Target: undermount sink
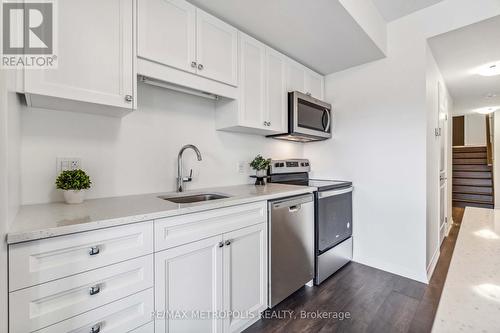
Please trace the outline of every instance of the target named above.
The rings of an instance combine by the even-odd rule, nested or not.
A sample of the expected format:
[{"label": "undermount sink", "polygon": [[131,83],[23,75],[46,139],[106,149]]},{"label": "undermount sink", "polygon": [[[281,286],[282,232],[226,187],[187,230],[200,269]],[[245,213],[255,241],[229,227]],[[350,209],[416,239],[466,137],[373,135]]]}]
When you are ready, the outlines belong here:
[{"label": "undermount sink", "polygon": [[203,194],[195,194],[183,196],[161,196],[158,198],[179,204],[192,203],[207,201],[222,199],[230,197],[229,196],[218,194],[209,193],[205,193]]}]

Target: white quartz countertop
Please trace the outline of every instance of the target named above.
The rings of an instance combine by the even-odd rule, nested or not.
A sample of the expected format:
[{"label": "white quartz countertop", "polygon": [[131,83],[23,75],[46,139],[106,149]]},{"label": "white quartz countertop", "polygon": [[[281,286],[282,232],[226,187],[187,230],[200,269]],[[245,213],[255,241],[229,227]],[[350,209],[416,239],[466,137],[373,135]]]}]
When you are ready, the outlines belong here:
[{"label": "white quartz countertop", "polygon": [[461,227],[436,315],[432,332],[436,333],[447,332],[499,332],[500,328],[500,210],[496,210],[476,208],[466,208]]},{"label": "white quartz countertop", "polygon": [[[307,193],[311,193],[317,189],[313,187],[276,184],[268,184],[264,186],[242,185],[185,191],[181,194],[175,193],[162,193],[116,197],[87,200],[83,203],[78,205],[68,205],[64,203],[56,203],[21,206],[20,210],[12,224],[7,235],[7,242],[10,244],[69,234],[120,225],[168,217],[247,203],[274,199]],[[158,196],[192,195],[200,193],[215,193],[230,196],[228,198],[202,202],[185,204],[178,204],[158,198]]]}]

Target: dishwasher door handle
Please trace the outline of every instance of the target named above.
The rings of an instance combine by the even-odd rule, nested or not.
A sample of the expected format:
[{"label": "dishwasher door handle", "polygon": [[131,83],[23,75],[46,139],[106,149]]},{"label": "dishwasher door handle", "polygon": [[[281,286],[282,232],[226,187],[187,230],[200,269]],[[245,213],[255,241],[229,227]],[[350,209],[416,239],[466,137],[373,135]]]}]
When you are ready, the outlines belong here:
[{"label": "dishwasher door handle", "polygon": [[302,205],[293,205],[294,206],[290,206],[288,209],[290,213],[291,212],[293,213],[297,212],[301,209]]}]

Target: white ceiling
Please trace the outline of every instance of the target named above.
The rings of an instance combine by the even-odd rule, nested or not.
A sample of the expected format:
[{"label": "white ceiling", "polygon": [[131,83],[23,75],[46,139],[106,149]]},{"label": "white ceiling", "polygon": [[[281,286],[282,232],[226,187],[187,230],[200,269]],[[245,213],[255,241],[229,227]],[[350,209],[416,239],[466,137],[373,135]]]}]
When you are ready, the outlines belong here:
[{"label": "white ceiling", "polygon": [[[477,108],[492,106],[500,106],[500,76],[485,77],[474,73],[479,66],[500,60],[500,16],[492,18],[445,34],[434,37],[429,40],[430,47],[454,101],[454,114],[461,114],[468,113]],[[492,98],[487,98],[486,95],[491,93],[498,94]]]},{"label": "white ceiling", "polygon": [[384,19],[389,22],[397,19],[419,10],[433,5],[444,0],[372,0],[375,5]]},{"label": "white ceiling", "polygon": [[338,0],[316,0],[310,1],[294,0],[190,0],[190,2],[236,27],[242,31],[256,38],[322,74],[327,74],[382,58],[384,54]]}]

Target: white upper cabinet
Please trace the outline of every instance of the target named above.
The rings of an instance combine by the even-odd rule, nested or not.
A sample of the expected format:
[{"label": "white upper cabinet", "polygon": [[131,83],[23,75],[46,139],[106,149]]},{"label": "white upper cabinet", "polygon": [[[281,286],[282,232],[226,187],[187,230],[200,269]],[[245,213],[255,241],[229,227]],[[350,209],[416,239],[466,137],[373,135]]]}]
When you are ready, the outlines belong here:
[{"label": "white upper cabinet", "polygon": [[286,79],[287,81],[287,88],[288,92],[297,91],[305,93],[305,72],[306,68],[300,64],[290,59],[288,59]]},{"label": "white upper cabinet", "polygon": [[262,128],[267,121],[264,117],[266,104],[265,87],[266,83],[265,66],[266,46],[258,41],[244,34],[240,33],[240,93],[239,98],[241,119],[242,125],[250,127]]},{"label": "white upper cabinet", "polygon": [[[27,69],[23,71],[22,79],[19,83],[19,90],[26,94],[27,103],[31,106],[54,109],[61,109],[89,112],[103,112],[110,111],[110,115],[120,114],[117,110],[102,110],[102,106],[108,106],[131,110],[135,107],[136,87],[136,76],[134,72],[133,23],[133,0],[88,0],[84,1],[74,0],[58,1],[58,8],[57,48],[58,67],[54,69],[35,70]],[[74,102],[92,103],[89,105],[82,105]]]},{"label": "white upper cabinet", "polygon": [[237,98],[238,72],[238,33],[237,29],[201,10],[184,0],[138,0],[137,6],[138,16],[137,30],[138,40],[138,74],[151,79],[168,83],[170,88],[183,87],[183,91],[189,91],[233,98]]},{"label": "white upper cabinet", "polygon": [[324,77],[321,75],[294,61],[289,58],[287,68],[287,88],[289,92],[294,91],[298,91],[316,98],[322,100],[324,97]]},{"label": "white upper cabinet", "polygon": [[286,108],[286,92],[285,59],[282,55],[255,39],[240,32],[239,37],[239,89],[238,100],[234,101],[221,100],[217,103],[217,126],[219,130],[240,131],[267,135],[285,132],[287,115]]},{"label": "white upper cabinet", "polygon": [[269,123],[269,129],[278,133],[283,133],[287,131],[288,107],[288,100],[286,80],[286,57],[270,48],[266,48],[266,92],[267,90],[266,99],[265,118]]},{"label": "white upper cabinet", "polygon": [[190,72],[196,73],[196,32],[195,28],[196,16],[196,8],[188,2],[181,0],[138,0],[138,56],[147,59],[166,65]]},{"label": "white upper cabinet", "polygon": [[324,96],[324,77],[310,70],[306,69],[305,72],[304,89],[305,93],[313,97],[318,99],[323,100]]},{"label": "white upper cabinet", "polygon": [[237,85],[238,48],[238,31],[233,27],[199,9],[196,10],[197,60],[197,71],[199,75],[215,80],[235,86]]}]

